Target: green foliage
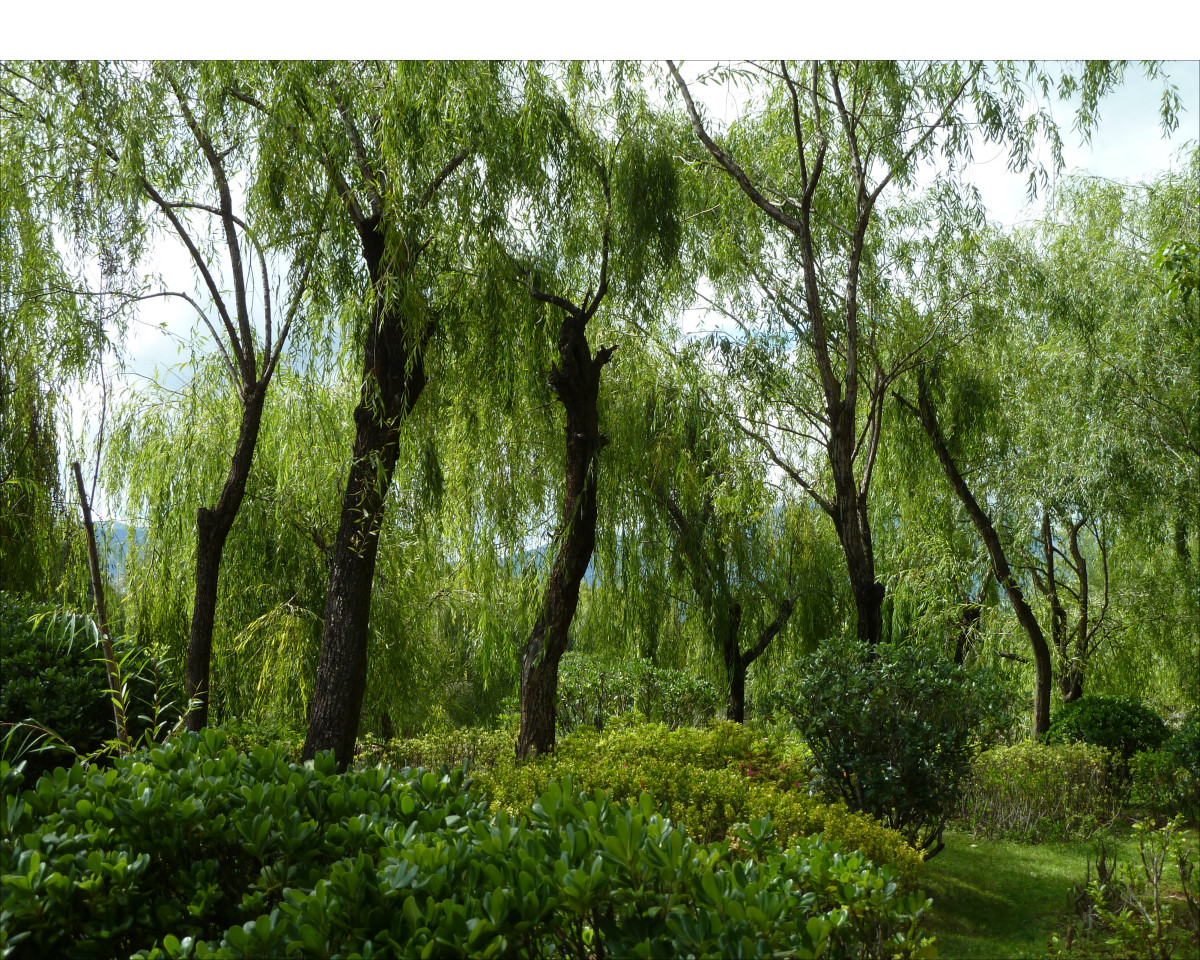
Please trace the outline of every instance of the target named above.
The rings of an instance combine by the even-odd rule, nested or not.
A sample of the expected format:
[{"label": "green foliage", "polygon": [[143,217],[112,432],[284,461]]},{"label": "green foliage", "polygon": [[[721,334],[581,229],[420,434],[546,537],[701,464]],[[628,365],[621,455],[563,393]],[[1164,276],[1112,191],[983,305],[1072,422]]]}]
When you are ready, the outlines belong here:
[{"label": "green foliage", "polygon": [[1110,755],[1106,749],[1083,743],[1052,745],[1025,740],[1012,746],[992,748],[979,756],[964,784],[955,817],[974,833],[991,839],[1005,838],[1031,842],[1089,837],[1113,820],[1120,808],[1120,795],[1111,781]]},{"label": "green foliage", "polygon": [[840,803],[824,804],[808,795],[811,757],[802,743],[765,738],[741,724],[720,721],[705,729],[685,728],[671,730],[663,724],[644,724],[631,717],[623,724],[612,724],[604,734],[583,726],[557,742],[555,752],[519,766],[511,759],[478,773],[481,784],[495,803],[516,812],[535,800],[551,781],[568,775],[581,790],[605,790],[615,802],[634,802],[644,789],[653,792],[666,816],[702,841],[720,841],[734,834],[737,826],[769,815],[782,843],[790,843],[819,832],[848,848],[859,849],[874,862],[894,864],[908,883],[915,878],[921,859],[899,834],[866,815],[853,813]]},{"label": "green foliage", "polygon": [[337,775],[329,753],[303,766],[286,763],[282,748],[259,748],[245,756],[226,746],[223,733],[210,729],[122,759],[108,772],[74,765],[21,791],[21,769],[0,760],[5,919],[0,942],[5,957],[127,955],[150,957],[340,956],[604,956],[743,955],[869,957],[932,956],[919,934],[929,902],[921,893],[901,894],[898,874],[818,838],[784,848],[767,817],[742,828],[734,845],[698,843],[660,815],[649,792],[628,807],[575,789],[570,780],[550,784],[520,816],[489,812],[458,768],[444,775],[378,767]]},{"label": "green foliage", "polygon": [[906,837],[916,848],[934,856],[941,846],[941,834],[957,800],[960,788],[985,740],[1006,723],[1003,689],[990,672],[981,668],[973,672],[916,645],[879,644],[873,651],[857,641],[825,646],[790,670],[776,699],[804,737],[822,775],[821,786],[827,794],[844,800],[850,808],[871,814]]},{"label": "green foliage", "polygon": [[511,715],[505,718],[509,722],[495,730],[479,727],[467,727],[431,732],[415,738],[385,741],[370,737],[359,739],[356,763],[361,765],[382,762],[398,767],[406,766],[439,769],[466,763],[471,768],[488,768],[511,761],[515,754],[517,717]]},{"label": "green foliage", "polygon": [[1168,730],[1163,720],[1146,706],[1135,701],[1098,696],[1085,696],[1064,705],[1052,718],[1046,741],[1052,743],[1084,742],[1108,748],[1122,763],[1127,763],[1137,751],[1160,748],[1168,736]]},{"label": "green foliage", "polygon": [[[53,733],[39,750],[26,757],[27,768],[32,776],[52,769],[55,765],[72,763],[74,751],[85,754],[98,750],[115,732],[106,671],[82,618],[59,614],[52,608],[25,601],[0,591],[0,658],[5,666],[0,687],[0,722],[6,726],[28,721]],[[19,733],[13,735],[18,742],[25,738]],[[30,735],[38,732],[34,726],[29,728]]]},{"label": "green foliage", "polygon": [[[1124,864],[1118,864],[1102,839],[1097,846],[1094,878],[1090,860],[1084,884],[1075,886],[1074,898],[1078,919],[1069,926],[1064,941],[1055,935],[1050,946],[1051,954],[1074,953],[1084,957],[1113,957],[1143,960],[1175,960],[1195,956],[1200,944],[1200,877],[1196,875],[1197,858],[1179,817],[1159,828],[1152,822],[1140,821],[1133,824],[1133,835],[1137,845],[1137,856]],[[1173,868],[1181,889],[1183,903],[1174,903],[1165,896],[1168,869]]]},{"label": "green foliage", "polygon": [[1179,766],[1173,754],[1160,750],[1139,752],[1132,757],[1129,766],[1130,781],[1129,788],[1129,800],[1132,805],[1148,810],[1157,815],[1173,815],[1180,812],[1185,799],[1195,790],[1194,779],[1188,770]]},{"label": "green foliage", "polygon": [[1158,813],[1169,815],[1180,813],[1188,820],[1194,823],[1200,820],[1200,716],[1193,715],[1164,743],[1160,751],[1143,751],[1134,755],[1130,763],[1131,785],[1131,800],[1134,804],[1143,805]]},{"label": "green foliage", "polygon": [[656,667],[641,660],[622,662],[606,661],[572,651],[563,656],[559,669],[557,719],[558,729],[565,734],[585,723],[602,731],[607,722],[626,713],[637,711],[651,722],[661,722],[671,729],[697,725],[714,718],[723,704],[723,698],[711,682],[682,670]]}]

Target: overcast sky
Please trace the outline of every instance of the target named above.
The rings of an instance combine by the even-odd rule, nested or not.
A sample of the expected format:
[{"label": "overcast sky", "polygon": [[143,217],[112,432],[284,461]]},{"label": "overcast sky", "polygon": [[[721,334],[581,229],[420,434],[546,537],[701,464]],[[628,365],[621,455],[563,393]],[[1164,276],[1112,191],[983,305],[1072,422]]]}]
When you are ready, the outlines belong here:
[{"label": "overcast sky", "polygon": [[[1164,137],[1159,112],[1163,87],[1162,79],[1147,80],[1137,68],[1131,68],[1125,84],[1101,103],[1100,125],[1086,145],[1070,129],[1072,109],[1068,103],[1052,102],[1052,110],[1064,132],[1065,173],[1079,171],[1116,180],[1134,182],[1149,179],[1178,161],[1178,152],[1185,143],[1200,140],[1200,64],[1196,61],[1171,62],[1166,69],[1182,98],[1183,110],[1177,131]],[[170,370],[188,358],[187,343],[195,337],[198,320],[191,308],[177,300],[158,300],[145,303],[129,328],[125,349],[128,373],[115,384],[117,393],[153,378],[177,387],[180,375]],[[1003,147],[977,151],[970,177],[980,189],[991,218],[1007,226],[1033,221],[1040,215],[1043,200],[1027,204],[1025,176],[1007,171]],[[168,289],[195,291],[195,274],[185,250],[170,237],[156,244],[150,269],[161,274]],[[711,117],[723,123],[735,118],[744,100],[735,87],[699,87],[691,82],[703,66],[703,60],[685,64],[682,71],[697,99],[703,101]],[[93,387],[71,397],[73,431],[77,438],[88,435],[84,410],[95,412],[99,393]],[[101,516],[113,515],[102,494],[96,508]],[[92,443],[86,440],[80,452],[88,460]],[[1040,158],[1049,165],[1048,151]]]}]

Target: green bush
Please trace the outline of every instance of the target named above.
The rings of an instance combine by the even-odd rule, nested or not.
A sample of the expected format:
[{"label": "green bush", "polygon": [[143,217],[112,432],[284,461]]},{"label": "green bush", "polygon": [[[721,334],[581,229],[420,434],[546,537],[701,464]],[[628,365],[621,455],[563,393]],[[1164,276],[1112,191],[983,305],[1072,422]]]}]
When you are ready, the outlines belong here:
[{"label": "green bush", "polygon": [[[0,721],[12,735],[5,748],[24,755],[31,776],[74,761],[77,755],[95,757],[115,744],[116,732],[108,674],[96,628],[88,617],[56,608],[31,604],[0,592],[0,645],[5,671],[0,688]],[[180,719],[178,699],[158,662],[125,637],[114,639],[121,693],[130,741],[161,739]]]},{"label": "green bush", "polygon": [[750,956],[914,957],[932,955],[919,936],[929,900],[899,893],[897,874],[819,838],[784,848],[768,818],[740,830],[737,846],[698,843],[658,815],[648,792],[629,807],[554,782],[518,817],[489,812],[459,768],[443,776],[380,766],[336,775],[331,753],[302,766],[287,763],[280,746],[238,755],[215,729],[117,760],[112,769],[63,768],[21,792],[21,771],[1,760],[4,917],[0,945],[4,957],[81,956],[194,957],[471,956]]},{"label": "green bush", "polygon": [[614,801],[635,802],[647,789],[660,801],[663,813],[699,840],[713,842],[730,838],[739,824],[770,816],[782,842],[789,843],[819,832],[838,841],[846,849],[859,849],[874,862],[895,865],[908,883],[917,876],[921,860],[915,850],[897,833],[870,816],[851,812],[841,803],[825,804],[807,794],[811,755],[801,743],[767,739],[740,724],[718,720],[707,729],[685,728],[671,730],[664,724],[612,724],[603,734],[584,726],[559,741],[554,753],[518,766],[507,752],[504,762],[476,772],[481,786],[495,803],[515,812],[534,802],[552,781],[569,776],[578,788],[588,791],[606,790]]},{"label": "green bush", "polygon": [[[0,689],[0,721],[7,726],[29,721],[51,731],[72,749],[67,749],[48,737],[42,749],[26,755],[27,770],[34,775],[74,761],[72,750],[85,754],[95,751],[115,735],[112,706],[107,692],[107,672],[87,634],[85,618],[55,616],[56,611],[0,592],[0,659],[4,666]],[[18,743],[25,738],[17,734]]]},{"label": "green bush", "polygon": [[1007,747],[997,747],[985,752],[974,762],[971,774],[965,781],[956,816],[971,832],[993,839],[1016,839],[1030,842],[1073,839],[1091,836],[1098,828],[1111,822],[1119,812],[1120,802],[1110,780],[1109,754],[1104,748],[1082,743],[1050,745],[1028,741]]},{"label": "green bush", "polygon": [[512,759],[515,755],[516,731],[510,724],[494,730],[480,727],[467,727],[429,733],[417,738],[386,741],[370,738],[360,738],[357,746],[356,764],[367,765],[383,762],[398,767],[408,766],[435,769],[455,766],[466,762],[471,768],[482,767],[487,768]]},{"label": "green bush", "polygon": [[[1076,884],[1072,896],[1078,918],[1069,924],[1064,940],[1055,935],[1049,945],[1051,955],[1070,953],[1089,958],[1113,958],[1147,960],[1182,960],[1200,955],[1200,889],[1194,845],[1188,841],[1180,817],[1161,826],[1144,820],[1133,824],[1132,831],[1138,850],[1129,863],[1121,865],[1111,856],[1103,837],[1099,840],[1094,861],[1096,874],[1092,875],[1093,861],[1089,858],[1084,885]],[[1173,867],[1183,895],[1177,898],[1163,896],[1168,867]]]},{"label": "green bush", "polygon": [[560,662],[556,721],[558,732],[566,735],[580,725],[589,725],[601,730],[613,719],[622,715],[637,712],[653,722],[662,722],[672,729],[684,726],[698,725],[717,716],[724,703],[723,697],[710,682],[681,670],[654,667],[643,661],[608,662],[573,651],[566,653]]},{"label": "green bush", "polygon": [[1050,743],[1084,742],[1107,748],[1118,762],[1118,772],[1124,777],[1128,763],[1136,752],[1159,749],[1168,737],[1168,730],[1163,720],[1146,706],[1135,701],[1096,696],[1085,696],[1063,706],[1052,718],[1045,740]]},{"label": "green bush", "polygon": [[986,741],[1009,722],[1003,711],[1006,697],[998,679],[983,669],[972,671],[914,645],[879,644],[872,650],[862,643],[829,644],[790,668],[777,695],[777,702],[789,715],[812,751],[825,794],[843,800],[851,809],[870,814],[900,833],[928,858],[942,850],[941,834],[956,805],[961,784]]}]

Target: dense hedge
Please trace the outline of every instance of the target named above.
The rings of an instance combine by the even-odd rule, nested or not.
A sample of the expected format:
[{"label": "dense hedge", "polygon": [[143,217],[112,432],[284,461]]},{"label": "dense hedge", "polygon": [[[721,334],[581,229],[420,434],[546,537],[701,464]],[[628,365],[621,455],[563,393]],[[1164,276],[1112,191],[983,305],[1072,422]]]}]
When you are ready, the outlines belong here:
[{"label": "dense hedge", "polygon": [[627,806],[553,782],[519,817],[490,812],[459,769],[442,776],[379,766],[338,775],[329,753],[304,766],[286,763],[283,748],[258,747],[247,756],[227,747],[222,732],[209,730],[118,760],[112,769],[62,768],[22,792],[20,772],[1,760],[4,918],[0,946],[5,956],[253,957],[258,956],[760,956],[905,957],[930,955],[919,939],[928,899],[899,893],[897,873],[817,839],[783,847],[768,819],[742,829],[735,844],[700,844],[658,815],[648,792]]},{"label": "dense hedge", "polygon": [[956,816],[970,830],[982,836],[1036,842],[1051,839],[1076,839],[1091,836],[1101,826],[1110,823],[1120,810],[1120,793],[1113,786],[1109,751],[1086,743],[1050,745],[1027,741],[1008,747],[998,747],[983,753],[976,761],[963,789]]},{"label": "dense hedge", "polygon": [[554,753],[517,766],[509,752],[503,762],[477,772],[481,787],[498,804],[516,810],[530,803],[554,780],[568,775],[582,790],[608,790],[614,800],[634,802],[643,791],[651,791],[661,804],[664,813],[699,839],[712,842],[727,838],[736,824],[770,816],[783,841],[790,842],[820,832],[846,847],[862,850],[873,862],[894,864],[909,883],[915,878],[922,858],[899,834],[867,815],[850,812],[842,803],[823,803],[809,795],[812,756],[800,742],[769,739],[740,724],[720,720],[703,729],[686,727],[672,730],[663,724],[614,724],[602,734],[587,726],[560,740]]},{"label": "dense hedge", "polygon": [[1096,696],[1084,696],[1063,706],[1052,718],[1046,740],[1050,743],[1084,742],[1107,748],[1119,762],[1119,768],[1124,774],[1124,765],[1139,751],[1158,749],[1167,740],[1169,732],[1163,720],[1146,706],[1135,701]]},{"label": "dense hedge", "polygon": [[1003,708],[1007,698],[999,677],[985,668],[968,669],[916,644],[882,644],[872,647],[860,642],[829,643],[785,670],[775,703],[787,714],[812,751],[823,791],[854,809],[872,815],[901,834],[928,858],[943,849],[942,832],[956,805],[962,782],[970,773],[973,760],[1010,721]]}]

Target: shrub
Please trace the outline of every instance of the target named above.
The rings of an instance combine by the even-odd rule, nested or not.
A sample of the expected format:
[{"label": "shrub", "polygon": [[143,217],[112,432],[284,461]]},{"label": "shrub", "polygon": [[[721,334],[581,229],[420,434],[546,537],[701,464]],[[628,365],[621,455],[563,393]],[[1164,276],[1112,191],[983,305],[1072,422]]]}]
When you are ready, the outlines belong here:
[{"label": "shrub", "polygon": [[1051,743],[1084,742],[1107,748],[1118,762],[1118,772],[1124,777],[1130,758],[1139,751],[1158,749],[1168,737],[1168,730],[1163,720],[1147,707],[1135,701],[1096,696],[1085,696],[1065,705],[1052,717],[1046,740]]},{"label": "shrub", "polygon": [[[0,650],[5,668],[4,682],[0,685],[0,720],[12,734],[9,743],[25,756],[31,776],[74,761],[76,755],[95,757],[113,747],[116,735],[110,686],[96,627],[88,617],[52,607],[34,605],[0,593]],[[132,742],[159,740],[180,721],[180,711],[158,661],[125,637],[113,639],[128,734]],[[22,752],[37,741],[38,747]]]},{"label": "shrub", "polygon": [[630,807],[575,791],[571,782],[551,784],[519,818],[487,810],[460,769],[442,776],[379,766],[338,775],[330,753],[302,766],[285,762],[282,748],[256,748],[248,757],[227,747],[222,732],[210,729],[119,760],[105,772],[73,765],[21,792],[21,771],[0,760],[5,905],[0,950],[14,958],[54,955],[225,958],[253,956],[679,956],[724,955],[907,957],[930,955],[919,934],[929,900],[898,893],[896,874],[819,838],[783,849],[768,818],[740,830],[737,846],[698,843],[658,815],[648,792]]},{"label": "shrub", "polygon": [[985,752],[974,762],[971,774],[965,781],[956,816],[970,831],[992,839],[1016,839],[1032,842],[1072,839],[1093,835],[1098,828],[1112,821],[1120,809],[1119,799],[1110,782],[1109,753],[1103,748],[1081,743],[1052,745],[1026,741],[1007,747],[996,747]]},{"label": "shrub", "polygon": [[559,734],[567,734],[580,725],[590,725],[601,731],[613,718],[636,711],[651,721],[664,723],[671,728],[700,724],[716,716],[725,702],[711,682],[679,670],[655,667],[643,661],[607,662],[572,650],[564,655],[560,663],[558,684],[557,725]]},{"label": "shrub", "polygon": [[1195,822],[1200,818],[1200,719],[1192,716],[1163,745],[1160,751],[1143,751],[1135,754],[1130,762],[1131,800],[1135,805],[1143,806],[1157,813],[1169,815],[1182,814],[1188,821]]},{"label": "shrub", "polygon": [[0,592],[0,658],[5,666],[0,684],[0,722],[9,725],[30,721],[55,733],[70,749],[48,738],[44,748],[26,755],[27,769],[32,776],[74,761],[72,750],[85,754],[93,752],[115,735],[112,706],[106,691],[109,685],[106,671],[86,633],[86,619],[54,617],[54,609],[24,601]]},{"label": "shrub", "polygon": [[[1161,960],[1196,956],[1200,943],[1200,887],[1196,873],[1196,859],[1183,834],[1182,821],[1177,818],[1160,828],[1146,821],[1133,823],[1133,834],[1138,846],[1137,856],[1122,866],[1111,860],[1104,839],[1099,842],[1095,860],[1096,876],[1092,877],[1092,862],[1089,858],[1084,886],[1075,885],[1073,897],[1078,917],[1067,929],[1065,941],[1055,935],[1050,945],[1051,955],[1074,951],[1086,957],[1142,958]],[[1179,904],[1164,896],[1167,865],[1174,866],[1182,890]]]},{"label": "shrub", "polygon": [[434,769],[456,766],[465,762],[471,767],[491,767],[514,757],[517,734],[510,726],[494,730],[478,727],[469,727],[433,732],[411,739],[384,741],[371,738],[359,738],[355,764],[368,765],[383,762],[399,767],[407,766]]},{"label": "shrub", "polygon": [[843,800],[851,809],[869,813],[899,832],[928,858],[941,851],[944,825],[956,806],[960,787],[983,743],[1008,722],[1003,710],[1005,695],[995,676],[982,670],[974,672],[915,646],[879,645],[871,651],[864,643],[831,644],[795,665],[786,676],[777,699],[811,748],[825,794]]},{"label": "shrub", "polygon": [[585,726],[559,741],[554,753],[517,766],[509,754],[505,762],[477,773],[482,788],[499,805],[516,812],[534,801],[554,780],[569,776],[578,788],[588,791],[606,790],[614,802],[635,802],[643,791],[651,791],[662,805],[661,812],[698,839],[711,843],[731,837],[739,824],[770,816],[781,841],[786,844],[819,832],[838,841],[846,849],[860,849],[872,862],[894,864],[908,883],[916,877],[921,858],[901,836],[869,816],[847,810],[842,803],[825,804],[807,795],[810,754],[801,744],[763,738],[741,724],[719,721],[706,729],[684,728],[672,731],[664,724],[641,724],[611,727],[603,734]]}]

